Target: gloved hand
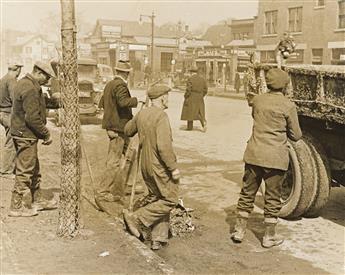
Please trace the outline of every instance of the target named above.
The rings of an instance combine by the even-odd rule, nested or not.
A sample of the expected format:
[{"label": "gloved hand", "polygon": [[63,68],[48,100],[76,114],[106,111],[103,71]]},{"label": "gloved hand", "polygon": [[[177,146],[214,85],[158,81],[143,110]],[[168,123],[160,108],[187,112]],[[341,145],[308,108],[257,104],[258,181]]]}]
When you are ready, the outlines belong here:
[{"label": "gloved hand", "polygon": [[43,140],[42,144],[45,145],[50,145],[53,141],[50,135],[45,139]]},{"label": "gloved hand", "polygon": [[172,179],[176,182],[178,182],[180,178],[180,171],[177,169],[176,169],[172,171]]}]

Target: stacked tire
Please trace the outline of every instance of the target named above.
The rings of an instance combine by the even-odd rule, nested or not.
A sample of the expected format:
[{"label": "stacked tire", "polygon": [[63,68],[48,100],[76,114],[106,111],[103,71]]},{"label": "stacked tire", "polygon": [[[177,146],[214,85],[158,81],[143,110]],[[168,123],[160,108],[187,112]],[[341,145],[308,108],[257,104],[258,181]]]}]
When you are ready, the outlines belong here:
[{"label": "stacked tire", "polygon": [[327,203],[330,192],[330,171],[328,161],[325,153],[321,145],[316,139],[309,135],[305,135],[300,141],[296,142],[289,141],[289,148],[290,164],[286,181],[290,180],[290,184],[287,184],[289,193],[288,197],[282,198],[282,208],[280,212],[280,217],[289,219],[293,218],[297,218],[301,216],[310,217],[317,217],[324,206]]}]

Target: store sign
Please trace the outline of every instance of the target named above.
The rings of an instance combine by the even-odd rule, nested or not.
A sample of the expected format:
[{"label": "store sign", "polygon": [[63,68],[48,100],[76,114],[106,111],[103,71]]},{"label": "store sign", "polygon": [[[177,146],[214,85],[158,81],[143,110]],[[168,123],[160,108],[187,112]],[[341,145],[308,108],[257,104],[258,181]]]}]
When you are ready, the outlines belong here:
[{"label": "store sign", "polygon": [[129,50],[140,51],[146,51],[147,49],[147,45],[142,45],[130,44],[129,46]]},{"label": "store sign", "polygon": [[119,38],[121,37],[121,26],[111,26],[103,25],[101,28],[102,33],[102,37],[106,37]]}]

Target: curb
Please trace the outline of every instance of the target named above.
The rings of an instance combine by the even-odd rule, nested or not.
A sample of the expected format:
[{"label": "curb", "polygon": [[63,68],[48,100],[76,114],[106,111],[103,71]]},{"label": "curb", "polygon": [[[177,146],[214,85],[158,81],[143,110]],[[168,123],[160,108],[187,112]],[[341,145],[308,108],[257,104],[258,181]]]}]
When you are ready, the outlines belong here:
[{"label": "curb", "polygon": [[115,220],[114,227],[118,234],[122,234],[135,249],[146,259],[146,262],[153,266],[154,266],[163,274],[173,274],[174,272],[173,268],[168,264],[165,261],[165,260],[155,253],[143,243],[135,237],[124,231],[122,222],[119,218],[115,218]]}]

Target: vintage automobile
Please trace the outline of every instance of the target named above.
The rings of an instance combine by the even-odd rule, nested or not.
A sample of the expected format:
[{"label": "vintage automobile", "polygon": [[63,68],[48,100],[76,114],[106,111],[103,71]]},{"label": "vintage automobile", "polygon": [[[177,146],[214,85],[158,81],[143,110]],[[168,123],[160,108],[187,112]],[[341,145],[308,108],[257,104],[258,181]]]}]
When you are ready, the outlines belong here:
[{"label": "vintage automobile", "polygon": [[[97,75],[97,64],[95,60],[91,59],[84,58],[80,58],[77,60],[78,70],[78,83],[79,93],[78,91],[79,99],[79,112],[80,116],[95,116],[98,112],[97,105],[102,93],[103,89],[97,89],[98,76]],[[60,93],[60,86],[58,80],[52,80],[51,85],[50,92],[51,94]],[[63,112],[62,113],[62,108],[56,111],[55,117],[55,121],[57,125],[61,125]],[[53,69],[57,71],[57,62],[51,64]]]}]

